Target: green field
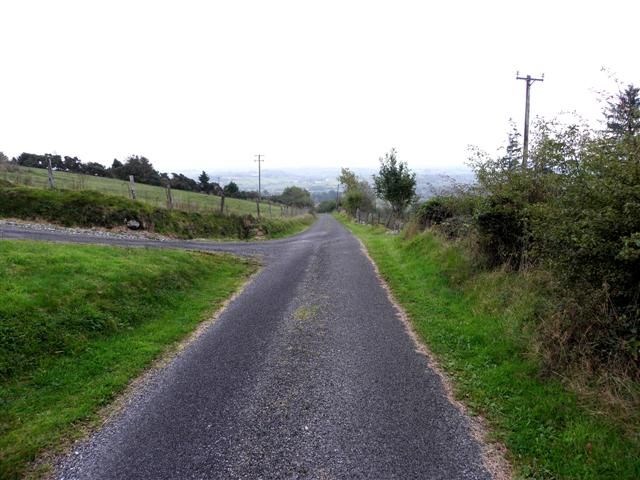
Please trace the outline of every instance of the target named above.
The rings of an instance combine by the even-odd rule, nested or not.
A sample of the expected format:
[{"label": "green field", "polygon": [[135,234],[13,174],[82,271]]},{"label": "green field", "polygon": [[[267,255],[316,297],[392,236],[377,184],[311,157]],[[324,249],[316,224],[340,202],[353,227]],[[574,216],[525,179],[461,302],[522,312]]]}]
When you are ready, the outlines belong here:
[{"label": "green field", "polygon": [[[116,179],[56,171],[54,175],[56,188],[71,190],[93,190],[108,194],[129,197],[129,191],[128,182]],[[173,189],[172,194],[175,208],[190,212],[203,212],[220,211],[221,197]],[[48,188],[47,170],[11,165],[0,165],[0,179],[8,180],[16,184],[44,188]],[[162,187],[140,184],[135,185],[137,200],[159,207],[167,207],[166,190]],[[225,213],[232,213],[242,215],[250,214],[256,216],[256,202],[226,197],[225,202]],[[262,217],[279,217],[285,215],[279,205],[262,202],[260,207]],[[301,210],[296,212],[292,209],[289,213],[303,214]]]},{"label": "green field", "polygon": [[0,241],[0,479],[22,478],[29,469],[30,463],[44,450],[59,449],[69,440],[82,434],[83,427],[97,423],[96,412],[114,398],[160,354],[192,331],[199,323],[208,318],[257,268],[254,262],[230,256],[177,251],[76,245],[72,246],[37,242]]},{"label": "green field", "polygon": [[398,235],[388,235],[383,228],[358,225],[339,215],[340,220],[363,241],[395,295],[409,315],[415,330],[453,380],[456,395],[475,413],[482,414],[492,427],[491,438],[505,444],[518,478],[555,479],[640,479],[640,442],[637,423],[603,413],[598,406],[582,400],[566,388],[557,377],[543,371],[533,348],[533,330],[539,303],[546,301],[544,289],[534,276],[524,276],[502,271],[476,272],[463,250],[442,240],[430,233],[422,233],[407,241]]}]

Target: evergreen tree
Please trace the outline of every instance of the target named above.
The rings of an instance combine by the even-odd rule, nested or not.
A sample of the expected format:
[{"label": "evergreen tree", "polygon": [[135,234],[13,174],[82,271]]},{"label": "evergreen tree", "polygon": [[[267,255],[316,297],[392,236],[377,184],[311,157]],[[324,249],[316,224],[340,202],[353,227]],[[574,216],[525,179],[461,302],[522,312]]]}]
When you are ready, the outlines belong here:
[{"label": "evergreen tree", "polygon": [[636,137],[640,132],[640,89],[630,84],[624,91],[619,92],[615,100],[609,102],[605,112],[607,123],[607,128],[616,138],[623,139],[628,139]]},{"label": "evergreen tree", "polygon": [[205,173],[207,172],[203,171],[202,172],[198,178],[200,184],[200,188],[203,192],[208,193],[210,189],[210,185],[209,183],[210,177]]}]

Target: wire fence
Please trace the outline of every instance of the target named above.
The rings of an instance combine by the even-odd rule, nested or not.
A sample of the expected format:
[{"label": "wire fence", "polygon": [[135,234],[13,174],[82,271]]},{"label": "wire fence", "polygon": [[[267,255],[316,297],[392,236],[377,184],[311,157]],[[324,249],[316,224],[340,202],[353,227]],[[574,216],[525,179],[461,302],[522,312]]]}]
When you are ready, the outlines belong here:
[{"label": "wire fence", "polygon": [[[190,212],[207,213],[216,212],[226,214],[249,215],[273,218],[299,216],[308,213],[309,209],[293,207],[269,201],[248,200],[174,189],[138,183],[132,183],[117,179],[93,176],[61,171],[52,171],[56,188],[75,191],[92,190],[107,194],[130,198],[135,195],[135,200],[143,202],[159,208],[168,208]],[[39,169],[4,163],[0,165],[0,179],[6,180],[15,184],[40,188],[49,188],[47,169]]]}]

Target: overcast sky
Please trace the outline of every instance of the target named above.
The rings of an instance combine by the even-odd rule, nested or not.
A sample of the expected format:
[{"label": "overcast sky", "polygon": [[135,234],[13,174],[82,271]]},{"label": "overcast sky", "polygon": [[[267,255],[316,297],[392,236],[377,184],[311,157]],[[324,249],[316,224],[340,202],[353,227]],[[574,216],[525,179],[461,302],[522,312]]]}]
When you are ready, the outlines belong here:
[{"label": "overcast sky", "polygon": [[469,143],[492,151],[505,141],[510,116],[521,129],[524,106],[524,82],[515,80],[516,72],[546,75],[544,83],[536,83],[532,90],[532,115],[552,116],[564,110],[576,110],[593,119],[601,111],[594,90],[617,87],[600,68],[606,67],[625,83],[640,83],[638,52],[638,24],[640,1],[377,1],[242,1],[54,1],[2,0],[0,7],[0,150],[12,156],[24,151],[38,153],[53,152],[107,164],[132,154],[147,156],[161,171],[251,169],[254,153],[266,154],[264,168],[288,166],[376,166],[378,157],[394,146],[413,169],[463,165]]}]

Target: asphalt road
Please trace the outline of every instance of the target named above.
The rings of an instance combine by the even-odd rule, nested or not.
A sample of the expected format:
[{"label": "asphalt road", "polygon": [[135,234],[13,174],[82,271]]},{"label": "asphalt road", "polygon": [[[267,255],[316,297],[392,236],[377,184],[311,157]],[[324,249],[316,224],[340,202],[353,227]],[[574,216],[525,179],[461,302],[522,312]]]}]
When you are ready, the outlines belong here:
[{"label": "asphalt road", "polygon": [[358,478],[381,479],[491,479],[482,462],[481,448],[469,433],[468,420],[448,400],[439,378],[429,367],[425,357],[418,353],[357,240],[332,218],[325,216],[303,234],[283,240],[251,243],[166,242],[95,238],[51,232],[26,232],[17,227],[0,227],[0,238],[37,238],[42,240],[102,243],[153,247],[192,248],[262,255],[266,267],[203,335],[166,367],[154,374],[133,396],[125,408],[103,428],[78,446],[60,463],[56,476],[61,479],[277,479],[302,478],[325,479]]}]

